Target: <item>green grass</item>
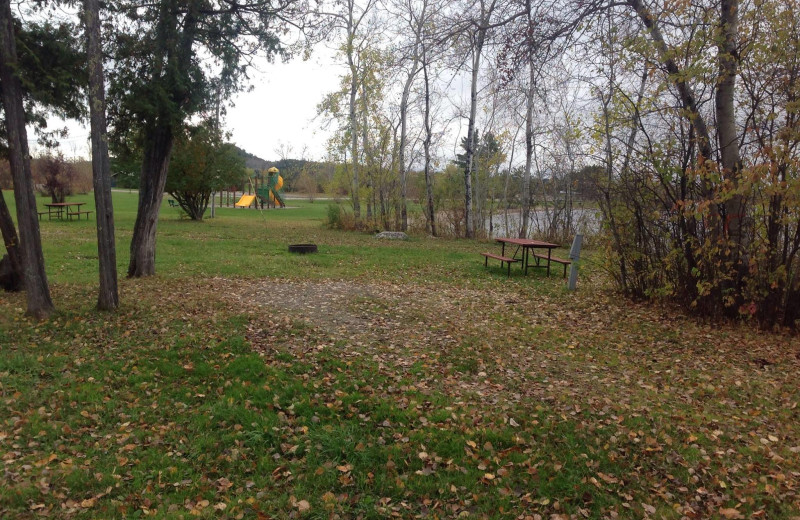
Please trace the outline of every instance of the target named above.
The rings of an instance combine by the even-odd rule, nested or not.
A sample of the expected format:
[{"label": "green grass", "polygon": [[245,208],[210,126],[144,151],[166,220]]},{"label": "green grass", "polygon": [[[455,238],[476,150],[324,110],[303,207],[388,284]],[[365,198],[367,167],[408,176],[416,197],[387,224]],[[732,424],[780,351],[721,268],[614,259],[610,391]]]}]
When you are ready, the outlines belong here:
[{"label": "green grass", "polygon": [[[586,268],[579,293],[566,293],[561,279],[484,269],[480,252],[490,244],[414,236],[406,242],[379,242],[367,234],[325,230],[326,202],[290,201],[297,208],[262,212],[220,208],[217,217],[196,224],[164,204],[158,230],[157,277],[121,281],[122,307],[114,314],[94,311],[96,280],[95,221],[41,222],[47,269],[58,313],[42,324],[24,317],[24,295],[4,295],[0,303],[0,450],[5,474],[0,491],[0,517],[123,518],[133,517],[318,518],[515,518],[524,517],[723,518],[735,507],[744,517],[787,518],[798,515],[798,401],[794,340],[727,326],[708,327],[660,309],[625,302],[611,292],[598,271]],[[114,192],[119,271],[125,273],[137,195]],[[294,257],[285,246],[297,242],[317,242],[319,254]],[[274,298],[265,306],[252,291],[259,287]],[[330,286],[352,288],[338,301]],[[769,371],[751,362],[760,356],[770,360]],[[312,313],[303,303],[330,304]],[[342,315],[344,327],[327,320]]]},{"label": "green grass", "polygon": [[[326,229],[322,225],[327,213],[327,201],[289,200],[290,209],[257,211],[250,209],[216,208],[216,218],[195,222],[183,217],[180,210],[163,204],[158,224],[156,270],[159,275],[172,278],[223,276],[254,278],[268,276],[306,279],[363,276],[401,280],[405,271],[422,271],[434,279],[443,280],[456,275],[468,281],[481,267],[474,262],[475,243],[460,241],[431,241],[416,237],[400,244],[365,240],[366,234],[348,234]],[[93,217],[90,221],[42,221],[40,225],[48,277],[52,283],[92,284],[96,276],[97,257]],[[113,192],[118,258],[118,271],[124,274],[127,269],[129,245],[135,219],[138,197],[137,193]],[[319,254],[299,256],[288,253],[288,243],[318,243]],[[442,265],[459,259],[471,266],[468,272],[442,272]],[[88,207],[93,207],[92,195],[70,196],[70,201],[86,202]],[[8,191],[3,195],[15,215],[13,198]],[[38,197],[40,207],[48,199]]]}]

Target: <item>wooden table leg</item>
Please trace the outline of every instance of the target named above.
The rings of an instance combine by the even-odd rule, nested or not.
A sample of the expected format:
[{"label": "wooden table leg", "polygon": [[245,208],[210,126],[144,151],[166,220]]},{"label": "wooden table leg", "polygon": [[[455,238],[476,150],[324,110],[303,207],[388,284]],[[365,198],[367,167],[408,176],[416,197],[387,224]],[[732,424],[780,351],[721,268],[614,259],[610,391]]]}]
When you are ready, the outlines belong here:
[{"label": "wooden table leg", "polygon": [[524,248],[523,256],[524,270],[526,277],[528,273],[528,271],[530,249],[530,248]]}]

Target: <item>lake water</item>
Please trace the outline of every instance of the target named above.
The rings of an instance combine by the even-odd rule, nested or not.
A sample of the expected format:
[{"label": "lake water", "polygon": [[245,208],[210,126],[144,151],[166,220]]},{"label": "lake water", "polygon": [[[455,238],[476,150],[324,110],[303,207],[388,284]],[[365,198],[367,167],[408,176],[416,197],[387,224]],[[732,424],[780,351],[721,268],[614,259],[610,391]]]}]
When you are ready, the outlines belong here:
[{"label": "lake water", "polygon": [[[566,234],[571,236],[576,233],[595,234],[600,231],[602,218],[600,211],[595,209],[573,208],[571,217],[570,228]],[[491,220],[487,218],[486,225],[491,237],[502,236],[517,236],[521,225],[521,210],[509,210],[507,222],[504,212],[497,213],[492,216]],[[530,212],[529,230],[531,235],[547,235],[550,228],[563,229],[567,226],[566,212],[556,215],[551,211],[541,210],[535,210]]]}]

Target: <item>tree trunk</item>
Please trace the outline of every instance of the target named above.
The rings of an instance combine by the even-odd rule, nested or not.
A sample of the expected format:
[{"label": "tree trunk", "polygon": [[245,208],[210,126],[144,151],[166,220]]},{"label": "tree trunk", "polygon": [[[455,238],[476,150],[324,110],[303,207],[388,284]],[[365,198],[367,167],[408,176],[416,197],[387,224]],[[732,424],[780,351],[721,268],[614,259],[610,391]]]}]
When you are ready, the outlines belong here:
[{"label": "tree trunk", "polygon": [[422,67],[424,82],[424,119],[425,135],[423,143],[424,153],[424,172],[426,187],[426,194],[427,206],[429,218],[430,232],[433,237],[437,236],[435,211],[434,205],[433,182],[431,168],[431,152],[432,130],[431,119],[430,96],[430,79],[428,73],[428,67],[426,49],[423,49],[423,67]]},{"label": "tree trunk", "polygon": [[[655,18],[642,4],[640,0],[627,0],[628,5],[632,7],[646,28],[655,46],[658,58],[665,67],[671,81],[676,88],[686,114],[687,119],[692,126],[695,134],[698,151],[697,169],[702,173],[700,185],[702,195],[707,201],[712,201],[715,197],[713,186],[706,171],[706,161],[710,159],[712,154],[710,135],[706,122],[699,110],[695,96],[690,86],[686,81],[673,56],[668,47]],[[709,232],[712,238],[719,239],[723,237],[724,230],[719,227],[720,219],[718,204],[711,203],[709,207]]]},{"label": "tree trunk", "polygon": [[[739,145],[736,128],[734,101],[736,76],[738,69],[738,57],[736,52],[738,33],[738,0],[721,0],[720,30],[721,38],[718,46],[719,76],[715,101],[716,117],[723,177],[730,180],[734,189],[738,184],[738,178],[741,168]],[[744,245],[744,236],[742,226],[745,210],[745,202],[742,195],[734,194],[724,202],[727,235],[733,244],[734,261],[738,262]]]},{"label": "tree trunk", "polygon": [[98,310],[112,310],[118,308],[119,304],[116,258],[114,217],[111,193],[111,180],[106,119],[104,83],[99,5],[99,0],[85,0],[84,9],[89,75],[89,98],[91,129],[93,182],[97,220],[96,218],[99,266],[99,277]]},{"label": "tree trunk", "polygon": [[518,126],[511,142],[511,150],[505,175],[502,199],[504,226],[503,234],[510,237],[509,207],[508,192],[509,192],[511,176],[513,168],[516,145],[520,128]]},{"label": "tree trunk", "polygon": [[128,277],[149,276],[155,274],[155,258],[156,232],[158,217],[164,191],[174,137],[172,127],[168,123],[157,125],[146,133],[146,137],[141,174],[138,210],[131,243],[130,260],[128,271]]},{"label": "tree trunk", "polygon": [[50,294],[47,280],[39,230],[36,200],[34,193],[27,140],[26,125],[21,81],[14,72],[18,65],[10,0],[0,0],[0,81],[6,118],[9,159],[14,186],[14,192],[17,209],[22,264],[24,268],[24,282],[27,300],[27,313],[39,319],[45,319],[55,310]]},{"label": "tree trunk", "polygon": [[355,62],[355,51],[353,43],[355,27],[354,20],[354,3],[350,2],[349,6],[348,21],[348,31],[347,58],[351,76],[350,81],[348,122],[350,127],[350,148],[352,168],[352,178],[351,182],[352,200],[355,223],[356,227],[360,227],[359,171],[358,170],[358,142],[356,108],[356,98],[358,86],[358,69]]},{"label": "tree trunk", "polygon": [[533,147],[533,112],[535,95],[535,80],[536,72],[534,66],[533,49],[529,48],[528,66],[529,68],[529,84],[526,99],[526,119],[525,142],[526,146],[525,169],[523,180],[522,206],[521,225],[519,235],[520,238],[527,238],[529,231],[529,224],[531,207],[530,184],[532,167]]},{"label": "tree trunk", "polygon": [[0,230],[8,255],[10,267],[16,280],[21,283],[12,289],[15,291],[21,290],[24,285],[24,273],[22,255],[19,244],[19,240],[13,220],[7,205],[1,191],[0,192]]},{"label": "tree trunk", "polygon": [[474,238],[475,234],[473,216],[472,177],[474,169],[475,131],[477,108],[477,85],[483,39],[483,34],[479,29],[478,41],[473,49],[474,54],[473,58],[471,80],[470,105],[470,114],[468,124],[468,134],[466,142],[465,161],[466,165],[465,170],[465,234],[466,238]]},{"label": "tree trunk", "polygon": [[[192,60],[192,48],[198,23],[197,14],[199,3],[190,1],[187,11],[182,20],[178,19],[177,11],[167,2],[162,2],[163,12],[160,17],[156,40],[157,70],[163,70],[163,82],[170,98],[168,103],[160,102],[157,113],[145,124],[142,166],[140,179],[139,203],[132,237],[128,278],[155,275],[156,229],[176,130],[180,129],[185,116],[181,110],[189,96],[187,86]],[[180,39],[176,51],[172,46],[172,39]]]},{"label": "tree trunk", "polygon": [[366,78],[362,78],[361,85],[361,112],[362,124],[360,125],[361,149],[364,159],[362,164],[365,168],[366,172],[365,177],[367,192],[366,196],[367,200],[366,219],[371,227],[373,223],[374,191],[374,167],[370,164],[372,156],[368,151],[368,106]]},{"label": "tree trunk", "polygon": [[400,125],[399,160],[401,189],[400,190],[401,230],[405,232],[408,228],[407,203],[407,171],[405,155],[405,150],[407,138],[407,108],[408,102],[417,64],[416,49],[411,71],[406,79],[401,97],[400,110]]}]

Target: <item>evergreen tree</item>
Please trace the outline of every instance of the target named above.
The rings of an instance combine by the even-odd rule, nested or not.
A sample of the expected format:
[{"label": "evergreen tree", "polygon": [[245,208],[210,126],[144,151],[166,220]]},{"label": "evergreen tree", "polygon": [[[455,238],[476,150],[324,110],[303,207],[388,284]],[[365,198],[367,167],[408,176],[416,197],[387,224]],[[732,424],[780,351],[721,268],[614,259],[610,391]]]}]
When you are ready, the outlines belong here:
[{"label": "evergreen tree", "polygon": [[113,46],[115,67],[110,73],[110,97],[114,100],[109,109],[113,124],[112,139],[118,151],[137,149],[142,156],[137,217],[134,227],[128,277],[152,275],[155,271],[155,240],[158,214],[165,187],[173,145],[190,117],[204,113],[215,113],[218,108],[217,100],[227,98],[244,86],[249,60],[256,53],[285,55],[288,49],[281,38],[290,33],[290,25],[302,28],[312,12],[306,0],[292,0],[276,3],[265,0],[245,0],[241,2],[219,2],[208,0],[166,0],[157,3],[143,4],[138,2],[122,3],[118,5],[119,18],[116,22],[119,32]]},{"label": "evergreen tree", "polygon": [[[45,144],[52,145],[55,135],[46,131],[46,116],[52,112],[75,119],[84,113],[80,80],[84,77],[82,65],[85,58],[79,50],[74,35],[74,27],[66,23],[55,25],[50,22],[21,24],[13,18],[9,9],[2,21],[13,35],[16,60],[12,73],[18,85],[26,124],[31,125]],[[0,192],[0,230],[8,255],[10,269],[14,273],[13,277],[20,282],[9,286],[14,289],[21,289],[24,276],[22,254],[19,248],[19,238],[10,212],[4,198]],[[0,158],[9,158],[7,116],[0,121]],[[7,87],[0,77],[0,89]],[[0,97],[0,105],[5,104],[5,97]]]}]

